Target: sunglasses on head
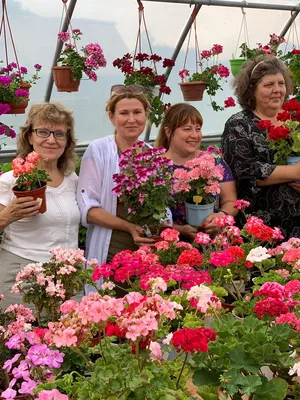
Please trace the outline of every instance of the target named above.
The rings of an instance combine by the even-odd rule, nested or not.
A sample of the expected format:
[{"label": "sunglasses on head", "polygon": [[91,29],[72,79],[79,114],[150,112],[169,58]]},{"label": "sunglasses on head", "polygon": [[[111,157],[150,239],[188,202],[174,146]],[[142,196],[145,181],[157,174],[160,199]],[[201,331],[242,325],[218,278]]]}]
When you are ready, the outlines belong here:
[{"label": "sunglasses on head", "polygon": [[128,85],[120,84],[116,84],[118,85],[113,85],[111,88],[111,95],[115,95],[115,94],[119,95],[121,94],[130,93],[139,95],[145,93],[145,89],[143,86],[136,84]]}]

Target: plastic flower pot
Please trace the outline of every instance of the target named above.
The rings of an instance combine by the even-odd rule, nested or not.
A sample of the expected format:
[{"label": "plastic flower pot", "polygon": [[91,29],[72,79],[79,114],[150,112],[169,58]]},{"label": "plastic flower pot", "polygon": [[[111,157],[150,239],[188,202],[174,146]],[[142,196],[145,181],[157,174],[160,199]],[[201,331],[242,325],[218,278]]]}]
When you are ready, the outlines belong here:
[{"label": "plastic flower pot", "polygon": [[[297,163],[299,160],[300,162],[300,156],[296,156],[292,157],[288,157],[286,161],[287,163],[287,165],[293,165]],[[294,182],[299,183],[300,183],[300,180],[298,180]]]},{"label": "plastic flower pot", "polygon": [[247,59],[232,59],[228,61],[230,62],[230,64],[231,72],[233,76],[236,76],[241,70],[241,68],[243,64],[246,60]]},{"label": "plastic flower pot", "polygon": [[184,100],[187,101],[200,101],[203,99],[203,95],[205,88],[206,90],[206,85],[204,81],[196,81],[194,82],[183,82],[179,83],[183,96]]},{"label": "plastic flower pot", "polygon": [[189,225],[198,227],[199,226],[203,224],[203,223],[210,214],[214,212],[214,208],[215,202],[208,204],[201,205],[192,204],[185,202],[185,206],[186,220]]},{"label": "plastic flower pot", "polygon": [[26,191],[20,191],[17,186],[14,186],[12,190],[13,190],[14,195],[18,198],[25,197],[33,197],[34,200],[38,199],[42,199],[40,210],[39,208],[39,213],[41,214],[45,213],[47,209],[46,206],[46,188],[47,186],[45,182],[42,182],[42,186],[40,188],[32,190]]},{"label": "plastic flower pot", "polygon": [[[25,100],[21,102],[12,103],[8,103],[11,109],[7,114],[24,114],[26,109],[28,105],[29,100],[28,98],[26,99],[25,97]],[[20,89],[23,89],[28,91],[29,93],[29,89],[31,88],[31,85],[30,84],[22,83],[20,85]]]},{"label": "plastic flower pot", "polygon": [[52,68],[53,74],[53,78],[57,88],[58,92],[77,92],[79,87],[80,81],[81,80],[75,81],[74,80],[72,75],[72,71],[71,67],[65,66],[53,66]]}]

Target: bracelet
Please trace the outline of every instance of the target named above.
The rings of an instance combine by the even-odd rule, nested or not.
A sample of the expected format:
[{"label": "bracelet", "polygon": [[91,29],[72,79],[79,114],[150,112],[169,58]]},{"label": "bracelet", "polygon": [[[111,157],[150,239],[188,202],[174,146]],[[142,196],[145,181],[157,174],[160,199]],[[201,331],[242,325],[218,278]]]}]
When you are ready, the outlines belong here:
[{"label": "bracelet", "polygon": [[223,210],[219,210],[219,214],[220,212],[223,213],[225,215],[229,215],[229,213]]}]

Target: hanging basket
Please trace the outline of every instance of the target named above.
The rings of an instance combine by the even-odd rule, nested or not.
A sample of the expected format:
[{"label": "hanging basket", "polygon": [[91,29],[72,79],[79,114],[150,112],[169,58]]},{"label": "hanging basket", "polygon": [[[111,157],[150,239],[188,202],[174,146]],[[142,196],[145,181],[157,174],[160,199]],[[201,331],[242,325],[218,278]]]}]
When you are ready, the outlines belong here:
[{"label": "hanging basket", "polygon": [[206,85],[204,81],[196,81],[194,82],[183,82],[179,83],[183,96],[184,100],[187,101],[200,101],[203,99],[203,95],[205,88],[206,90]]},{"label": "hanging basket", "polygon": [[242,66],[246,60],[247,59],[243,59],[237,58],[239,59],[233,59],[229,60],[230,64],[231,72],[233,76],[236,76],[241,70]]},{"label": "hanging basket", "polygon": [[[24,100],[26,101],[14,103],[8,103],[11,109],[7,114],[24,114],[26,109],[28,105],[29,100],[28,98]],[[20,89],[23,89],[29,92],[29,90],[31,87],[31,85],[30,84],[22,83],[20,85]]]},{"label": "hanging basket", "polygon": [[12,189],[14,194],[17,198],[28,197],[33,197],[34,200],[41,199],[42,201],[41,206],[39,210],[40,215],[41,214],[45,213],[47,209],[46,206],[46,190],[47,186],[45,182],[42,182],[42,186],[40,188],[32,190],[26,191],[20,191],[16,185]]},{"label": "hanging basket", "polygon": [[53,78],[57,88],[58,92],[77,92],[79,87],[80,81],[81,80],[75,81],[74,80],[72,75],[72,71],[71,67],[65,66],[53,66],[52,68],[53,74]]}]

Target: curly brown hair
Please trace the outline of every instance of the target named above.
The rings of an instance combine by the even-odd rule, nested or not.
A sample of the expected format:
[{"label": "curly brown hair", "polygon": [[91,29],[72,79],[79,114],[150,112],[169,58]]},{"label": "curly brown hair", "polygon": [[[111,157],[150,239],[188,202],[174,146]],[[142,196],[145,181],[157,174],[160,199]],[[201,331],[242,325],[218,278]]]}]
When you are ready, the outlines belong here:
[{"label": "curly brown hair", "polygon": [[[202,127],[203,123],[203,119],[201,115],[197,109],[193,106],[189,104],[185,103],[178,103],[173,105],[166,110],[164,118],[161,123],[157,139],[156,140],[154,146],[158,148],[163,147],[168,150],[171,140],[173,133],[177,128],[185,125],[190,122],[198,124]],[[168,128],[171,133],[168,137],[166,133],[166,128]]]},{"label": "curly brown hair", "polygon": [[33,151],[33,147],[29,141],[29,137],[32,133],[33,126],[37,121],[47,123],[54,125],[61,124],[66,126],[68,134],[67,144],[64,152],[60,158],[59,158],[57,163],[58,169],[64,173],[64,175],[69,175],[75,171],[77,157],[75,152],[76,142],[74,127],[74,122],[73,113],[61,104],[57,103],[44,103],[40,104],[33,104],[29,112],[25,124],[21,126],[17,141],[17,157],[25,158],[29,153]]},{"label": "curly brown hair", "polygon": [[283,76],[285,81],[286,91],[286,100],[293,91],[290,71],[283,62],[274,56],[268,55],[263,55],[256,57],[252,60],[246,61],[242,66],[240,73],[235,77],[233,84],[234,92],[240,105],[244,109],[254,110],[256,106],[255,89],[265,75],[274,75],[280,72]]}]

